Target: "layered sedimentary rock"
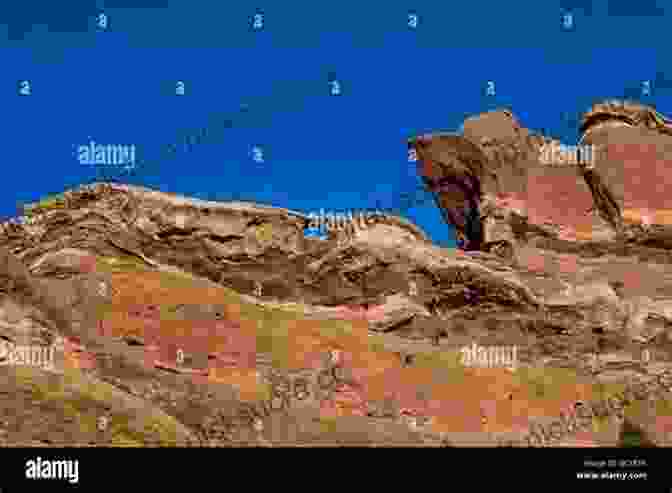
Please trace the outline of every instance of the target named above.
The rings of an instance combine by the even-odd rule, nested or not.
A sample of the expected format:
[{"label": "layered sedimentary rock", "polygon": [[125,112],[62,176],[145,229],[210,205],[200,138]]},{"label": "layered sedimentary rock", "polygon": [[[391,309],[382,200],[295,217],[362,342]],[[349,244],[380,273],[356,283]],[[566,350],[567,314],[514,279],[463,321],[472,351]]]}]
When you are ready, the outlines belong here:
[{"label": "layered sedimentary rock", "polygon": [[447,223],[454,225],[459,233],[459,239],[464,242],[465,248],[469,250],[482,248],[483,238],[478,213],[481,205],[482,185],[485,175],[484,165],[486,157],[480,148],[467,140],[455,135],[447,134],[443,135],[435,135],[430,139],[423,135],[412,141],[421,167],[420,174],[427,185],[435,192],[439,206]]},{"label": "layered sedimentary rock", "polygon": [[621,101],[611,101],[595,105],[583,116],[581,129],[582,133],[581,144],[594,146],[598,150],[595,163],[582,171],[593,193],[596,207],[605,218],[617,228],[622,227],[622,221],[638,223],[648,226],[655,224],[666,225],[668,220],[669,211],[672,207],[669,197],[671,181],[668,171],[672,149],[672,121],[647,106]]},{"label": "layered sedimentary rock", "polygon": [[[312,218],[294,211],[247,203],[206,202],[138,187],[102,184],[67,192],[60,201],[30,209],[24,221],[4,225],[0,235],[0,337],[14,342],[64,336],[87,376],[143,398],[148,410],[156,406],[179,422],[183,442],[232,443],[286,443],[290,425],[306,444],[330,439],[341,443],[450,444],[576,444],[576,424],[558,424],[557,416],[584,399],[585,408],[605,408],[586,388],[597,383],[634,382],[634,396],[624,396],[606,414],[626,413],[625,420],[658,444],[668,444],[664,426],[648,403],[640,413],[630,416],[630,401],[668,402],[672,370],[672,247],[663,224],[654,216],[647,225],[629,219],[626,193],[616,190],[606,161],[596,154],[594,167],[565,159],[550,164],[546,146],[560,146],[522,127],[511,112],[499,111],[467,119],[463,134],[423,135],[408,142],[417,151],[421,176],[436,193],[437,205],[464,237],[466,251],[436,247],[422,230],[402,217],[384,216],[359,227],[335,231],[327,241],[303,236]],[[247,409],[248,418],[233,417],[246,389],[260,379],[288,389],[289,377],[339,383],[316,397],[295,399],[285,418],[270,414],[286,397],[276,395]],[[448,355],[471,345],[517,347],[518,366],[527,377],[514,376],[506,369],[456,370]],[[634,126],[613,125],[597,128],[588,117],[584,141]],[[314,428],[316,420],[302,413],[311,409],[340,420],[337,429]],[[566,378],[550,385],[561,397],[536,396],[536,389],[561,374]],[[337,346],[339,353],[330,366],[319,362],[324,348]],[[18,379],[4,378],[2,391],[15,392]],[[611,427],[601,435],[612,446],[618,438]],[[185,351],[183,366],[174,363],[180,343]],[[339,333],[334,323],[346,319],[355,321]],[[19,433],[6,443],[23,443]],[[237,313],[237,324],[226,318]],[[279,364],[291,360],[290,370]]]},{"label": "layered sedimentary rock", "polygon": [[[641,344],[663,349],[669,347],[669,338],[659,336],[670,327],[669,311],[672,306],[672,267],[669,192],[672,188],[668,162],[672,145],[672,122],[649,107],[629,102],[610,101],[594,105],[583,117],[579,144],[569,147],[523,128],[511,112],[497,111],[474,116],[465,121],[462,134],[428,134],[409,139],[409,146],[417,151],[420,176],[434,193],[448,223],[467,239],[465,248],[493,252],[510,259],[517,273],[532,289],[557,283],[566,287],[545,298],[546,311],[568,315],[578,306],[594,306],[595,312],[585,320],[595,333],[620,333]],[[472,216],[477,224],[469,226],[461,218],[477,204],[480,214]],[[451,183],[471,183],[469,187],[443,189],[442,177],[448,177]]]},{"label": "layered sedimentary rock", "polygon": [[[496,111],[466,119],[462,135],[430,134],[409,139],[409,145],[418,152],[421,176],[438,198],[447,221],[467,238],[468,248],[485,248],[492,241],[504,239],[513,244],[518,236],[525,235],[583,242],[596,242],[638,237],[640,243],[662,241],[669,213],[667,160],[672,139],[669,121],[650,108],[630,103],[609,102],[595,105],[583,117],[581,142],[573,149],[584,150],[582,159],[561,161],[568,147],[521,127],[513,115],[505,111]],[[465,219],[478,203],[480,225],[469,226]],[[557,162],[549,162],[548,156],[552,156]],[[643,228],[647,235],[639,234]]]},{"label": "layered sedimentary rock", "polygon": [[[618,286],[619,297],[642,296],[647,300],[667,300],[670,295],[670,230],[666,223],[665,192],[658,194],[652,188],[666,189],[666,168],[663,154],[672,141],[664,120],[648,108],[609,104],[594,106],[584,119],[582,145],[594,145],[597,151],[590,161],[558,165],[540,159],[544,146],[561,146],[523,128],[509,112],[499,111],[476,116],[465,121],[463,135],[429,135],[411,139],[408,144],[417,149],[421,176],[434,191],[446,214],[448,222],[469,236],[470,231],[481,231],[470,239],[472,245],[506,254],[517,268],[568,285],[599,282]],[[480,194],[455,193],[441,189],[436,179],[439,171],[453,182],[469,181]],[[479,207],[478,225],[469,229],[450,211],[461,208],[471,210],[476,203]],[[628,159],[613,151],[628,148]],[[636,205],[649,212],[638,216]],[[540,283],[538,276],[532,283]]]}]

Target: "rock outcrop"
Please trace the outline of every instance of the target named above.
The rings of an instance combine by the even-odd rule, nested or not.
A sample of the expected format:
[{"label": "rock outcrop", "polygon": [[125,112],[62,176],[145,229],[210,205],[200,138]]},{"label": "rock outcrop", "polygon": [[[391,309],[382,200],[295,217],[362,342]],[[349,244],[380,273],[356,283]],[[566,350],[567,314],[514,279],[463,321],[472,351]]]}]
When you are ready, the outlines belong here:
[{"label": "rock outcrop", "polygon": [[[302,235],[311,218],[299,212],[249,203],[201,201],[134,186],[102,184],[66,191],[60,198],[27,208],[23,220],[3,225],[0,237],[0,338],[16,346],[61,344],[55,369],[48,375],[4,365],[0,392],[21,392],[30,428],[10,419],[0,423],[0,443],[136,443],[240,445],[281,444],[527,445],[616,444],[637,432],[647,444],[670,445],[666,432],[672,368],[672,262],[662,204],[655,203],[648,225],[632,220],[629,194],[620,191],[604,155],[597,155],[593,165],[548,162],[547,146],[560,145],[522,127],[511,112],[498,111],[467,119],[462,134],[423,135],[408,141],[417,151],[421,176],[436,194],[438,206],[464,238],[464,250],[436,247],[420,228],[403,218],[386,215],[318,240]],[[57,405],[45,389],[75,384],[93,414],[85,419],[99,419],[105,407],[116,421],[146,405],[133,427],[114,427],[123,437],[84,432],[51,438],[45,412],[62,421],[74,404]],[[668,138],[656,113],[638,113],[624,124],[605,126],[597,108],[585,118],[584,141],[611,147],[611,132],[636,131],[649,124],[652,142]],[[516,368],[471,368],[459,359],[465,347],[516,347]],[[33,379],[41,393],[30,393],[25,380]],[[158,419],[162,432],[147,432]],[[115,400],[107,408],[101,394]],[[642,200],[643,189],[630,194]]]},{"label": "rock outcrop", "polygon": [[[584,149],[584,159],[562,160],[568,147],[522,127],[509,111],[494,111],[465,120],[462,134],[433,134],[411,138],[408,143],[419,155],[420,173],[427,185],[435,192],[450,223],[466,236],[469,244],[478,250],[492,238],[506,237],[509,242],[522,235],[583,242],[617,241],[627,239],[650,244],[664,239],[668,214],[666,172],[666,153],[672,141],[672,122],[648,107],[631,103],[614,101],[595,105],[583,116],[578,150]],[[480,224],[468,228],[464,218],[475,205],[479,206]],[[443,189],[447,183],[462,183],[460,191]],[[547,149],[557,150],[548,154],[553,160],[541,159]]]}]

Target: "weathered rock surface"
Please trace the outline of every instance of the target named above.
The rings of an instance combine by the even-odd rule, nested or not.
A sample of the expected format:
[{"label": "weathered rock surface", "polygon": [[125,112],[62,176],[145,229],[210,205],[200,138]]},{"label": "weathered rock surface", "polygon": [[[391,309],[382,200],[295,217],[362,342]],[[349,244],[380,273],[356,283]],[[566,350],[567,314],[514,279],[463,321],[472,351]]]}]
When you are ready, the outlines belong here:
[{"label": "weathered rock surface", "polygon": [[[613,445],[636,432],[645,442],[668,446],[669,372],[672,369],[672,270],[666,224],[655,222],[662,212],[645,225],[628,220],[627,211],[633,210],[610,171],[612,162],[599,155],[594,166],[550,166],[539,162],[544,138],[522,127],[508,111],[480,115],[465,121],[463,135],[423,135],[410,141],[419,156],[419,173],[435,192],[446,219],[463,234],[465,250],[437,248],[422,230],[402,217],[385,216],[333,235],[327,241],[302,236],[311,218],[290,210],[247,203],[211,203],[133,186],[102,184],[66,192],[61,201],[28,209],[23,223],[5,225],[0,235],[0,338],[13,344],[45,346],[60,340],[60,355],[54,370],[80,383],[87,399],[102,403],[95,385],[108,385],[161,410],[161,420],[171,433],[138,434],[138,427],[126,427],[122,439],[110,437],[97,444],[128,442],[230,445],[289,444],[487,445]],[[517,348],[518,370],[465,368],[452,362],[460,350],[473,344]],[[651,120],[652,143],[669,138],[653,116],[644,112],[627,126],[597,126],[597,108],[586,119],[584,142],[613,142],[612,132],[633,131]],[[1,443],[33,443],[48,438],[50,419],[27,430],[18,422],[0,426]],[[55,397],[25,394],[24,406],[39,415],[55,408]],[[0,392],[25,391],[28,375],[2,372]],[[583,400],[601,410],[570,425],[565,410]],[[137,411],[134,402],[116,402],[113,420]],[[78,443],[98,440],[87,434],[50,439]],[[612,395],[616,403],[598,395],[599,381],[613,390]],[[627,396],[613,394],[627,383]],[[52,417],[62,419],[65,404]],[[639,201],[645,190],[630,193]],[[664,204],[650,203],[657,214]]]},{"label": "weathered rock surface", "polygon": [[[523,127],[510,112],[497,111],[466,119],[461,135],[431,134],[409,139],[409,146],[417,150],[420,175],[436,195],[447,222],[455,226],[466,239],[466,248],[492,252],[510,262],[517,275],[542,299],[548,323],[557,324],[557,330],[575,334],[591,332],[597,335],[597,343],[637,351],[650,347],[668,361],[670,325],[670,232],[666,194],[669,190],[666,160],[672,137],[670,121],[650,108],[626,102],[608,102],[594,105],[583,117],[581,145],[594,145],[592,158],[585,163],[551,162],[540,159],[545,145],[561,146]],[[444,186],[446,180],[455,183],[472,183],[458,192]],[[572,345],[585,351],[593,343],[576,338]],[[475,226],[462,219],[469,216],[476,205],[479,214],[471,214]]]}]

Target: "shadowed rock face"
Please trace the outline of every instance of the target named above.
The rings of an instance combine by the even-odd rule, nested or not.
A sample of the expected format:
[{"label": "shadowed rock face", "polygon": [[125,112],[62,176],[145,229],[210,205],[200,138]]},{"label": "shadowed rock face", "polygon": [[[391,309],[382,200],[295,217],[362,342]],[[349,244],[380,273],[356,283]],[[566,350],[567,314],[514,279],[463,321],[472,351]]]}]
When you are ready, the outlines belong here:
[{"label": "shadowed rock face", "polygon": [[409,147],[415,149],[418,159],[418,172],[434,195],[444,214],[444,219],[456,229],[459,238],[464,237],[466,250],[489,249],[490,245],[512,240],[510,227],[500,231],[491,225],[499,201],[506,200],[518,201],[527,210],[529,170],[538,165],[541,137],[532,135],[519,125],[509,111],[495,111],[467,119],[463,126],[463,135],[451,134],[430,134],[409,139]]},{"label": "shadowed rock face", "polygon": [[483,167],[487,158],[477,146],[458,135],[440,134],[422,136],[409,140],[409,147],[416,151],[418,159],[420,175],[429,189],[434,195],[447,223],[452,225],[456,230],[465,250],[478,250],[482,247],[483,239],[479,215],[482,196]]},{"label": "shadowed rock face", "polygon": [[[512,246],[528,235],[571,241],[609,241],[624,237],[633,238],[632,224],[667,224],[672,209],[668,192],[672,184],[668,170],[672,145],[672,122],[648,107],[626,103],[608,102],[595,105],[583,118],[581,145],[593,147],[587,162],[569,163],[561,161],[547,162],[540,159],[543,149],[560,148],[561,143],[538,135],[522,127],[509,111],[495,111],[468,118],[463,125],[463,135],[445,134],[430,134],[410,139],[409,144],[417,153],[419,174],[433,192],[447,222],[456,228],[459,237],[465,237],[468,249],[489,250],[491,245],[504,241]],[[476,205],[480,218],[475,214],[469,215]]]}]

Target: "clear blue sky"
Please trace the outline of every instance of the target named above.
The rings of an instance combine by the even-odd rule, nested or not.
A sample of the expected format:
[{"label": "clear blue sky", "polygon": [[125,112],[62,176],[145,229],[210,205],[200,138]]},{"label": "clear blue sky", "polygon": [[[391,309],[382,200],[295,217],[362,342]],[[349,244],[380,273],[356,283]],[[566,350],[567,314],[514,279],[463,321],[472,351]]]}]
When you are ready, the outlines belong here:
[{"label": "clear blue sky", "polygon": [[[457,129],[466,115],[510,104],[525,126],[548,129],[566,141],[576,140],[576,131],[563,122],[562,113],[585,110],[594,98],[622,96],[624,89],[655,78],[658,71],[672,74],[672,63],[668,60],[670,16],[660,16],[650,1],[594,2],[590,8],[575,1],[387,2],[231,2],[208,0],[120,0],[116,1],[4,2],[0,7],[2,54],[0,97],[3,113],[4,174],[0,184],[0,215],[15,215],[17,202],[26,202],[93,177],[92,171],[77,162],[75,147],[92,139],[101,144],[135,144],[139,159],[155,163],[142,178],[142,184],[201,197],[228,198],[234,191],[242,198],[305,211],[398,207],[398,195],[419,185],[413,165],[407,162],[406,137],[423,132]],[[405,213],[439,242],[453,244],[454,237],[430,202]],[[170,157],[166,147],[207,126],[210,132],[203,142]],[[664,114],[672,111],[672,88],[653,87],[652,101]],[[561,29],[561,7],[573,7],[575,30],[566,32]],[[101,7],[109,18],[107,31],[96,30],[96,15]],[[28,97],[17,96],[17,81],[28,79],[33,93]],[[256,9],[263,13],[264,27],[256,33],[250,29]],[[329,73],[338,79],[343,94],[330,96]],[[496,96],[488,101],[483,92],[488,79],[496,83]],[[173,88],[178,80],[185,81],[187,95],[178,98]],[[264,163],[254,163],[251,149],[256,145],[263,150]],[[408,28],[408,13],[418,14],[417,29]],[[238,113],[241,103],[249,105],[247,114]],[[226,118],[232,118],[232,128],[224,128]]]}]

